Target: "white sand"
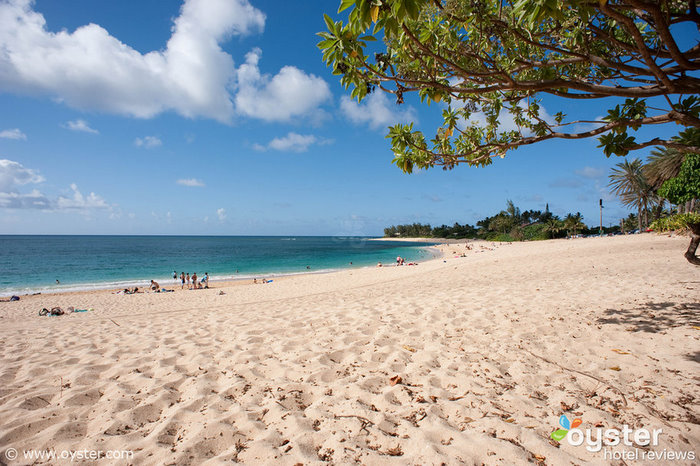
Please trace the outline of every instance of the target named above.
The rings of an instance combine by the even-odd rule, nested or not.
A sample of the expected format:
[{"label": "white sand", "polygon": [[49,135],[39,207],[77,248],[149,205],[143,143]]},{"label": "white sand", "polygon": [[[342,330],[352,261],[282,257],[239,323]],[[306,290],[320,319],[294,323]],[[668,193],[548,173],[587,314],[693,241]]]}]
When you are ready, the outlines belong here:
[{"label": "white sand", "polygon": [[[549,439],[562,414],[583,419],[583,427],[663,429],[658,446],[644,447],[639,451],[699,451],[700,270],[682,258],[688,239],[650,235],[506,244],[492,248],[483,242],[460,259],[464,243],[447,245],[445,258],[410,267],[384,267],[293,277],[265,285],[216,285],[214,289],[160,294],[116,295],[106,291],[23,297],[20,302],[0,303],[0,463],[27,464],[22,450],[133,450],[131,461],[104,460],[93,464],[216,464],[233,460],[253,464],[319,464],[323,462],[377,464],[520,464],[534,461],[549,464],[619,464],[585,448]],[[58,317],[38,317],[39,308],[57,306],[95,309],[89,312]],[[15,448],[20,459],[8,462],[5,454]],[[394,386],[389,380],[396,375],[402,380]],[[635,449],[618,445],[614,451]]]}]

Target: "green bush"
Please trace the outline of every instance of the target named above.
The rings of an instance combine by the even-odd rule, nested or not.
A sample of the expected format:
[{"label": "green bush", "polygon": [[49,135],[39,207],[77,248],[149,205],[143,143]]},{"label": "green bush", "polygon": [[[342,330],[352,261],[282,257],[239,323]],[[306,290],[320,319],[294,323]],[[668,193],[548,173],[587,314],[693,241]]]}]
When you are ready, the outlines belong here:
[{"label": "green bush", "polygon": [[524,240],[542,240],[549,239],[548,233],[545,231],[546,225],[541,223],[529,225],[523,228]]},{"label": "green bush", "polygon": [[687,230],[690,223],[700,223],[700,214],[694,213],[685,213],[683,214],[677,214],[654,221],[650,226],[651,229],[658,232],[673,231],[682,231]]}]

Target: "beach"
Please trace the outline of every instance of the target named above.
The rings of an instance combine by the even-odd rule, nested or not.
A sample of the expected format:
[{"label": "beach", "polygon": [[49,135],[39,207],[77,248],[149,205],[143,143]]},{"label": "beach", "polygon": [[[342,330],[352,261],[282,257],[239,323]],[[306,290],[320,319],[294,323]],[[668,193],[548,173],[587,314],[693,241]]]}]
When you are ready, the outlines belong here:
[{"label": "beach", "polygon": [[[639,235],[516,243],[456,242],[439,246],[443,256],[414,266],[357,268],[330,273],[292,276],[265,284],[215,282],[206,290],[180,290],[180,284],[160,283],[174,293],[114,294],[113,290],[22,296],[20,301],[0,303],[0,464],[71,463],[70,459],[27,460],[27,452],[110,452],[117,459],[88,460],[87,464],[215,464],[234,461],[250,464],[528,464],[620,464],[620,454],[626,464],[648,464],[640,454],[687,454],[673,464],[694,464],[700,445],[700,274],[682,255],[689,241],[683,236]],[[660,429],[657,445],[603,445],[601,449],[552,440],[563,414],[570,421],[581,419],[580,429]],[[38,310],[58,306],[89,310],[56,317],[39,317]]]}]

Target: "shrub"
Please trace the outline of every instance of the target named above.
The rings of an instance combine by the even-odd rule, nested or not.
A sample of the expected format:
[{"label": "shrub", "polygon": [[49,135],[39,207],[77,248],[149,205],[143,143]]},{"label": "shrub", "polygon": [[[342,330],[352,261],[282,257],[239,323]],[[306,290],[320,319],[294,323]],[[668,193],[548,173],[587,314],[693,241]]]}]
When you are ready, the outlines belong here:
[{"label": "shrub", "polygon": [[677,214],[654,221],[650,226],[651,229],[658,232],[673,231],[684,231],[689,229],[688,225],[691,223],[700,223],[700,214],[694,213],[685,213],[681,214]]}]

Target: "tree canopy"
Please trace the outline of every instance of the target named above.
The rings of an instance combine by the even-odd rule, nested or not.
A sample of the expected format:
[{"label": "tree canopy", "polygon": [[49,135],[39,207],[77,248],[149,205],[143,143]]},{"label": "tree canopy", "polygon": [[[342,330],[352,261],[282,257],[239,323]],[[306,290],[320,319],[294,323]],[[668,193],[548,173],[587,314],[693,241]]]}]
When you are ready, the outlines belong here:
[{"label": "tree canopy", "polygon": [[668,199],[675,204],[680,204],[691,200],[700,198],[700,155],[693,154],[687,156],[682,164],[679,172],[677,176],[665,182],[658,191],[660,196]]},{"label": "tree canopy", "polygon": [[[700,47],[696,37],[685,51],[675,31],[689,25],[697,32],[700,21],[695,0],[341,0],[339,12],[350,8],[347,24],[325,16],[327,31],[320,33],[324,61],[359,101],[377,89],[394,94],[399,104],[407,93],[417,92],[422,101],[443,102],[443,123],[430,141],[410,123],[393,125],[389,130],[395,165],[407,172],[437,166],[449,169],[461,163],[482,166],[511,150],[550,139],[575,139],[598,137],[605,155],[625,155],[630,151],[652,146],[674,147],[686,152],[700,153],[700,143],[685,132],[669,140],[656,137],[638,140],[634,132],[644,126],[673,122],[688,128],[700,128],[700,77]],[[543,93],[571,100],[618,97],[602,121],[576,121],[559,111],[550,118],[541,106]],[[504,117],[512,119],[516,129],[502,127]]]}]

